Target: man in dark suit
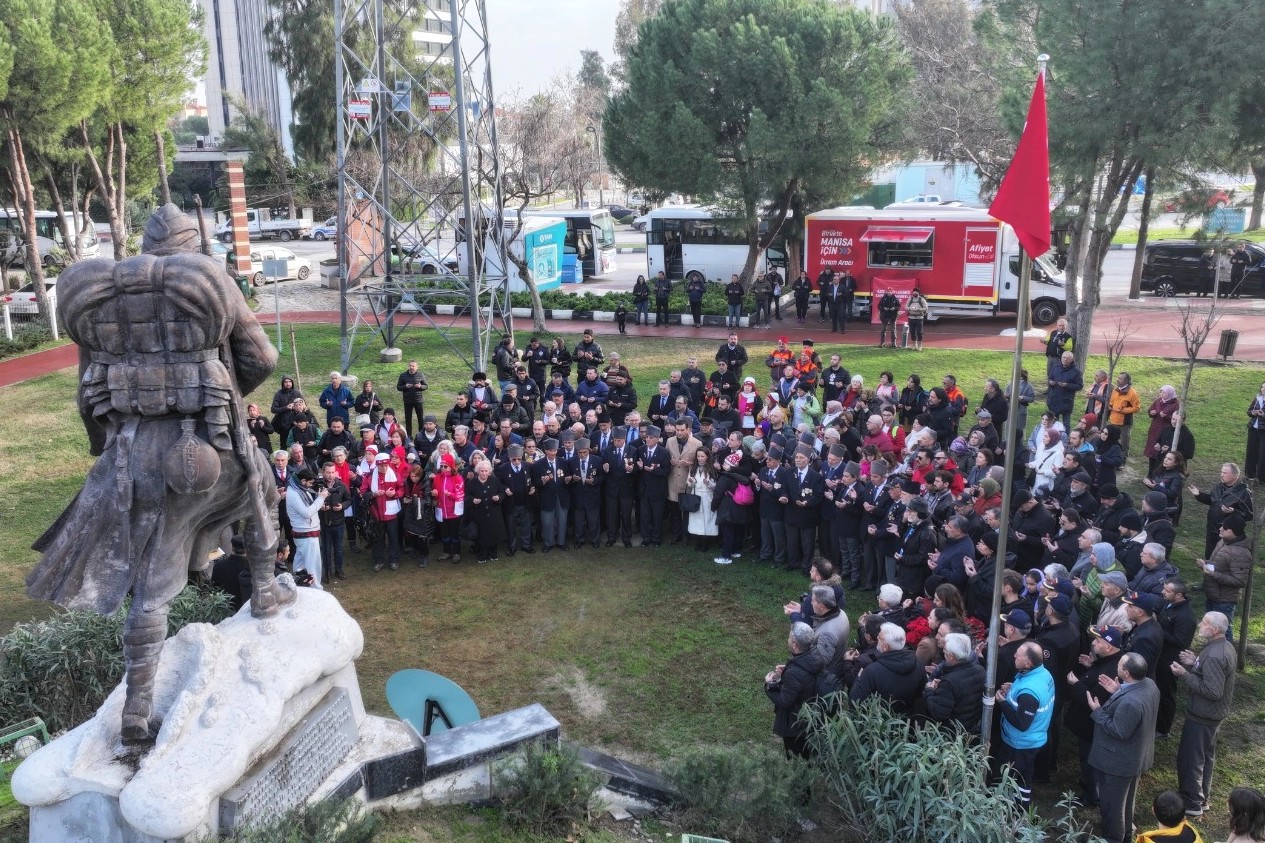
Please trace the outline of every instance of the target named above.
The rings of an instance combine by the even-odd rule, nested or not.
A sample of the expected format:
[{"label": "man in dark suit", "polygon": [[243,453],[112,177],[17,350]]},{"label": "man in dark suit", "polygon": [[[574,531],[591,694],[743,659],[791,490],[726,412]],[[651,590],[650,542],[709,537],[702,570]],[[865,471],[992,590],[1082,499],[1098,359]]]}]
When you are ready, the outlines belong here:
[{"label": "man in dark suit", "polygon": [[671,469],[671,459],[666,447],[660,444],[662,432],[659,427],[652,425],[646,428],[645,445],[637,463],[640,475],[641,529],[643,546],[661,546],[665,504],[668,496],[668,482]]},{"label": "man in dark suit", "polygon": [[612,431],[612,443],[602,455],[602,471],[605,478],[604,486],[607,518],[607,536],[606,547],[613,546],[618,536],[626,547],[631,547],[632,513],[636,450],[627,446],[627,429],[621,425]]},{"label": "man in dark suit", "polygon": [[533,526],[530,503],[533,482],[531,473],[522,460],[524,448],[520,445],[510,445],[507,451],[508,459],[496,467],[497,476],[505,489],[504,506],[510,557],[520,549],[529,554],[534,553],[532,538]]},{"label": "man in dark suit", "polygon": [[543,552],[548,553],[555,547],[566,551],[566,529],[570,498],[567,480],[571,475],[571,470],[567,462],[558,456],[559,442],[555,439],[546,439],[543,444],[544,458],[536,461],[532,466],[532,477],[540,507],[541,529],[544,547]]},{"label": "man in dark suit", "polygon": [[587,543],[595,548],[599,547],[599,535],[601,527],[600,514],[604,475],[601,469],[601,459],[591,452],[589,439],[581,438],[576,443],[576,455],[572,461],[572,475],[570,480],[572,504],[571,514],[577,548]]},{"label": "man in dark suit", "polygon": [[647,408],[646,418],[652,424],[662,427],[668,420],[669,414],[673,411],[675,404],[675,398],[671,391],[671,383],[667,380],[661,380],[658,385],[658,393],[651,399]]},{"label": "man in dark suit", "polygon": [[783,464],[783,448],[773,444],[769,449],[764,468],[759,471],[755,486],[761,538],[760,560],[778,567],[787,565],[785,516],[786,504],[782,502],[791,481],[791,469]]},{"label": "man in dark suit", "polygon": [[1153,680],[1147,677],[1149,667],[1144,659],[1136,653],[1126,653],[1120,660],[1117,671],[1117,682],[1103,676],[1099,683],[1112,694],[1105,703],[1100,703],[1089,694],[1087,700],[1095,727],[1089,763],[1095,771],[1099,789],[1102,836],[1110,843],[1123,843],[1134,839],[1133,822],[1136,792],[1140,775],[1152,767],[1154,754],[1154,736],[1159,704],[1159,690]]},{"label": "man in dark suit", "polygon": [[784,495],[778,500],[786,505],[785,524],[787,539],[787,570],[800,570],[806,577],[809,573],[813,555],[815,534],[825,487],[821,474],[809,466],[814,453],[811,446],[801,445],[796,448],[793,467]]}]

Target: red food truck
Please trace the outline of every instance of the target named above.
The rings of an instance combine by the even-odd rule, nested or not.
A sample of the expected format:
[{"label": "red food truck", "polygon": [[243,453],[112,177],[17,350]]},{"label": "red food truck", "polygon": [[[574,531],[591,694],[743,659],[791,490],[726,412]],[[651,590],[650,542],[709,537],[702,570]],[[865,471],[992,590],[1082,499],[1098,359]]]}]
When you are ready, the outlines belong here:
[{"label": "red food truck", "polygon": [[[806,219],[805,268],[814,285],[822,270],[848,271],[857,279],[856,309],[863,311],[889,288],[904,300],[916,284],[929,301],[932,318],[1013,313],[1017,310],[1019,246],[1013,230],[981,209],[931,206],[916,209],[835,208],[810,214]],[[1064,277],[1054,264],[1052,254],[1034,258],[1030,298],[1032,325],[1052,325],[1066,310]]]}]

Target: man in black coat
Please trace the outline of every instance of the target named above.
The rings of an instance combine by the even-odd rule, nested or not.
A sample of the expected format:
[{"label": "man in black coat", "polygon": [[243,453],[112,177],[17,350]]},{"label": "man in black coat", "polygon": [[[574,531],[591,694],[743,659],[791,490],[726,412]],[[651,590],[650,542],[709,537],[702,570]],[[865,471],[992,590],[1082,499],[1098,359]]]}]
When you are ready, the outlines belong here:
[{"label": "man in black coat", "polygon": [[404,426],[410,438],[413,434],[415,420],[420,428],[420,421],[423,415],[423,396],[428,387],[427,381],[418,368],[418,361],[410,360],[407,365],[406,371],[401,373],[397,381],[397,389],[402,395],[402,401],[404,408]]},{"label": "man in black coat", "polygon": [[1077,738],[1080,764],[1080,792],[1078,799],[1083,807],[1097,807],[1099,800],[1096,773],[1088,762],[1094,736],[1094,725],[1088,700],[1091,696],[1101,706],[1111,695],[1098,680],[1104,676],[1111,680],[1116,678],[1119,660],[1123,655],[1123,632],[1116,626],[1092,626],[1088,629],[1091,637],[1090,654],[1079,656],[1077,667],[1067,672],[1064,677],[1068,687],[1068,704],[1065,712],[1064,723]]},{"label": "man in black coat", "polygon": [[776,567],[787,567],[787,549],[785,520],[786,504],[782,502],[791,481],[791,469],[783,464],[783,448],[774,444],[769,448],[764,467],[758,471],[755,487],[761,538],[760,561]]},{"label": "man in black coat", "polygon": [[1037,781],[1048,779],[1056,771],[1063,717],[1070,691],[1065,675],[1076,666],[1080,651],[1081,633],[1077,626],[1069,621],[1075,611],[1071,598],[1063,594],[1055,594],[1048,602],[1039,629],[1033,637],[1042,648],[1044,663],[1054,680],[1055,690],[1055,705],[1046,743],[1037,754],[1035,768]]},{"label": "man in black coat", "polygon": [[873,696],[887,700],[891,706],[893,713],[903,715],[911,713],[915,702],[921,693],[926,680],[926,673],[913,651],[905,647],[906,640],[905,631],[895,624],[884,624],[879,633],[877,646],[879,654],[875,661],[863,670],[849,692],[851,702],[856,705]]},{"label": "man in black coat", "polygon": [[511,557],[520,549],[529,554],[534,554],[532,537],[533,531],[532,513],[530,507],[533,489],[532,473],[522,460],[524,450],[521,445],[510,445],[507,451],[508,459],[496,467],[496,475],[505,489],[504,506],[509,553]]},{"label": "man in black coat", "polygon": [[795,447],[794,466],[789,481],[778,500],[786,505],[785,524],[787,539],[787,570],[800,570],[806,577],[809,573],[815,545],[815,536],[825,487],[821,475],[810,466],[813,453],[811,446],[802,445]]},{"label": "man in black coat", "polygon": [[575,456],[571,459],[572,474],[570,488],[572,500],[571,517],[577,547],[582,547],[586,542],[594,548],[599,548],[599,534],[601,529],[600,514],[605,476],[602,470],[600,457],[592,453],[590,440],[582,438],[575,442]]},{"label": "man in black coat", "polygon": [[316,446],[317,452],[316,457],[318,464],[323,464],[333,460],[333,450],[337,447],[343,447],[349,454],[356,447],[356,440],[346,428],[345,424],[340,417],[335,417],[330,420],[329,428],[321,436]]},{"label": "man in black coat", "polygon": [[1126,613],[1133,627],[1128,634],[1124,648],[1126,652],[1137,654],[1146,660],[1148,678],[1154,679],[1164,642],[1163,631],[1155,617],[1162,604],[1162,599],[1149,593],[1129,592],[1123,598],[1126,608]]},{"label": "man in black coat", "polygon": [[742,381],[742,367],[748,363],[748,352],[738,341],[737,333],[730,333],[726,344],[720,346],[715,356],[716,363],[726,362],[729,371],[733,376],[735,386]]},{"label": "man in black coat", "polygon": [[544,456],[531,465],[533,485],[540,508],[541,528],[544,554],[556,547],[567,551],[566,530],[570,501],[570,493],[567,480],[572,476],[571,468],[567,462],[558,456],[559,442],[555,439],[546,439],[542,445]]},{"label": "man in black coat", "polygon": [[642,546],[661,546],[665,503],[668,497],[668,483],[671,470],[671,459],[666,447],[659,442],[663,431],[658,427],[652,425],[646,428],[645,445],[637,461],[640,481],[640,492],[641,510],[640,519]]},{"label": "man in black coat", "polygon": [[1120,523],[1122,518],[1129,513],[1137,514],[1130,496],[1126,493],[1121,492],[1115,484],[1105,484],[1098,490],[1098,496],[1101,506],[1092,519],[1092,526],[1100,531],[1103,541],[1117,547],[1120,541]]},{"label": "man in black coat", "polygon": [[792,625],[788,640],[791,656],[785,664],[776,667],[765,676],[765,691],[775,707],[774,734],[783,738],[787,756],[809,757],[806,735],[806,725],[799,717],[803,705],[818,697],[818,678],[825,666],[823,658],[816,648],[816,633],[807,623],[797,622]]},{"label": "man in black coat", "polygon": [[959,727],[969,734],[978,734],[983,707],[982,700],[985,682],[985,670],[973,654],[969,636],[961,633],[951,633],[944,637],[944,666],[938,678],[929,681],[922,692],[928,716],[934,721],[948,727]]},{"label": "man in black coat", "polygon": [[631,547],[632,513],[636,475],[636,463],[637,450],[627,445],[627,428],[620,426],[612,431],[612,443],[602,455],[602,470],[604,477],[604,490],[606,499],[607,535],[606,547],[613,546],[618,537],[626,547]]},{"label": "man in black coat", "polygon": [[1190,648],[1197,626],[1191,605],[1187,598],[1187,586],[1180,576],[1174,575],[1164,582],[1161,599],[1163,603],[1156,618],[1164,637],[1156,673],[1156,682],[1160,692],[1160,703],[1156,729],[1157,736],[1166,735],[1171,731],[1177,708],[1177,678],[1171,669],[1172,664],[1178,661],[1180,653]]},{"label": "man in black coat", "polygon": [[1017,557],[1017,569],[1024,571],[1040,566],[1045,549],[1042,541],[1045,536],[1056,534],[1058,528],[1053,516],[1047,509],[1039,504],[1029,491],[1024,490],[1016,493],[1015,498],[1017,508],[1011,520],[1011,539],[1016,542],[1014,546]]}]

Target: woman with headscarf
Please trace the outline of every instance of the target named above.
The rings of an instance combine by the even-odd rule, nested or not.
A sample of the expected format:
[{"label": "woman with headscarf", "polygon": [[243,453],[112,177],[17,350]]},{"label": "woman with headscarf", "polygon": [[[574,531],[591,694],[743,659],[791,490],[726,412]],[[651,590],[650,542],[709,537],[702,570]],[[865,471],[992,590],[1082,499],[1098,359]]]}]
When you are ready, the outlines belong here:
[{"label": "woman with headscarf", "polygon": [[1125,575],[1125,570],[1116,559],[1115,549],[1105,541],[1093,544],[1090,554],[1092,564],[1085,577],[1071,580],[1078,593],[1077,609],[1082,629],[1092,625],[1096,620],[1103,602],[1101,576],[1114,571]]},{"label": "woman with headscarf", "polygon": [[761,410],[762,400],[756,388],[756,378],[748,376],[744,380],[737,399],[737,409],[743,434],[748,435],[755,429],[757,418]]},{"label": "woman with headscarf", "polygon": [[1157,396],[1148,409],[1150,421],[1144,454],[1152,463],[1147,472],[1153,471],[1159,454],[1159,445],[1162,437],[1172,437],[1171,418],[1180,407],[1175,388],[1170,385],[1165,385],[1160,388]]},{"label": "woman with headscarf", "polygon": [[1124,464],[1125,456],[1121,443],[1122,428],[1113,424],[1109,424],[1104,427],[1099,440],[1095,445],[1095,462],[1097,469],[1094,475],[1097,489],[1107,485],[1117,485],[1117,470]]}]

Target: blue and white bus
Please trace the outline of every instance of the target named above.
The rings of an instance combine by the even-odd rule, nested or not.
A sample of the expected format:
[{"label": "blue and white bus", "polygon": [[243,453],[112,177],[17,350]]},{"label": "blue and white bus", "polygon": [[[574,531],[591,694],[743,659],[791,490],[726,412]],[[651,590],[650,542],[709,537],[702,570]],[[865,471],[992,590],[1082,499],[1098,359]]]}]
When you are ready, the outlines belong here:
[{"label": "blue and white bus", "polygon": [[603,208],[593,209],[552,209],[530,209],[523,212],[525,216],[561,218],[567,221],[567,233],[564,248],[564,254],[576,256],[577,264],[581,266],[584,278],[606,275],[617,270],[615,236],[613,219],[609,211]]}]

